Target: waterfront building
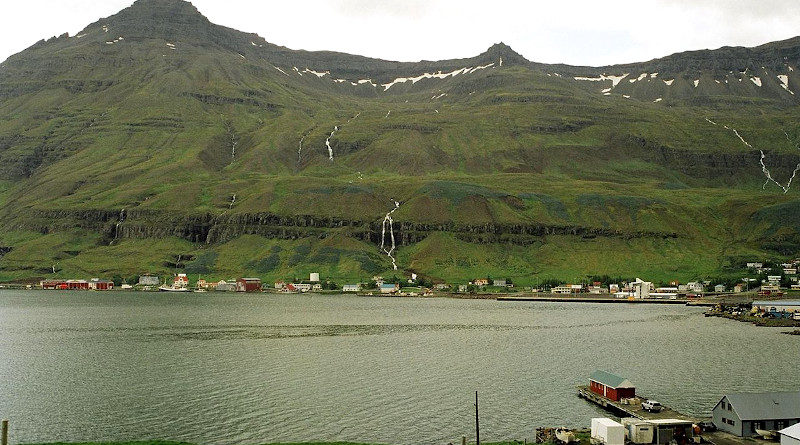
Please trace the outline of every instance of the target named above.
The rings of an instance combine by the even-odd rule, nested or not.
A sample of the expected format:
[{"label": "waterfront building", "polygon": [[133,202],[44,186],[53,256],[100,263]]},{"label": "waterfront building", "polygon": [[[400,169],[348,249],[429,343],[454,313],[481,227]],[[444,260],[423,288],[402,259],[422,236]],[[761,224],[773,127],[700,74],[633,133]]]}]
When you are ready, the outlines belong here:
[{"label": "waterfront building", "polygon": [[597,370],[590,375],[590,382],[589,389],[593,392],[614,401],[619,401],[624,398],[631,398],[635,397],[635,387],[630,381],[620,376],[601,370]]},{"label": "waterfront building", "polygon": [[44,280],[40,282],[40,286],[45,290],[67,290],[67,285],[65,280],[54,280]]},{"label": "waterfront building", "polygon": [[183,273],[180,273],[175,276],[174,281],[174,287],[188,287],[189,281],[187,275]]},{"label": "waterfront building", "polygon": [[688,291],[700,293],[704,291],[704,284],[701,282],[690,282],[685,285],[685,290]]},{"label": "waterfront building", "polygon": [[88,290],[89,288],[89,282],[85,280],[68,280],[66,281],[67,289],[72,290]]},{"label": "waterfront building", "polygon": [[261,280],[258,278],[241,278],[236,281],[236,292],[261,292]]},{"label": "waterfront building", "polygon": [[221,291],[225,292],[234,291],[236,290],[236,286],[235,283],[229,283],[224,280],[221,280],[214,286],[216,291]]},{"label": "waterfront building", "polygon": [[780,430],[796,423],[800,422],[800,391],[792,392],[738,393],[724,395],[712,410],[712,422],[719,429],[740,437],[747,437],[759,435],[755,430]]},{"label": "waterfront building", "polygon": [[320,274],[318,273],[310,273],[310,277],[309,281],[314,282],[319,282],[320,280]]},{"label": "waterfront building", "polygon": [[800,423],[798,423],[779,431],[780,437],[780,445],[800,445]]},{"label": "waterfront building", "polygon": [[385,283],[381,285],[380,286],[380,292],[383,294],[390,294],[395,293],[399,291],[399,287],[400,286],[395,283]]},{"label": "waterfront building", "polygon": [[714,287],[716,293],[721,293],[726,291],[725,285],[721,284],[719,284]]},{"label": "waterfront building", "polygon": [[113,290],[115,284],[111,281],[105,280],[101,280],[97,278],[92,278],[88,284],[88,288],[92,290]]},{"label": "waterfront building", "polygon": [[655,287],[653,283],[644,281],[638,278],[634,282],[630,284],[632,290],[635,297],[640,299],[645,298],[649,298]]},{"label": "waterfront building", "polygon": [[343,287],[343,292],[360,292],[361,290],[361,285],[359,284],[345,284]]},{"label": "waterfront building", "polygon": [[293,287],[298,291],[303,292],[303,293],[311,291],[312,287],[312,285],[308,283],[292,283]]},{"label": "waterfront building", "polygon": [[138,284],[144,286],[158,286],[161,284],[158,276],[148,274],[144,274],[146,275],[139,276]]},{"label": "waterfront building", "polygon": [[769,300],[767,301],[754,301],[752,305],[753,308],[764,312],[800,312],[800,300]]}]

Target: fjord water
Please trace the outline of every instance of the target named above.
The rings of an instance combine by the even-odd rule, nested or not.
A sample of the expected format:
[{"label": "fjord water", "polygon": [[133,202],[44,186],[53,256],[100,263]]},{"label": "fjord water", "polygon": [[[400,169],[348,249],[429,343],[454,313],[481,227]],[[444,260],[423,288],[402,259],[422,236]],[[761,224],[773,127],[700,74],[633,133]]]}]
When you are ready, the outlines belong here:
[{"label": "fjord water", "polygon": [[205,294],[171,295],[136,293],[67,293],[32,291],[0,291],[0,417],[11,419],[12,443],[52,441],[166,439],[215,444],[321,440],[443,444],[474,436],[473,391],[480,390],[482,440],[531,439],[536,426],[589,426],[589,418],[602,413],[575,396],[575,385],[586,383],[588,373],[599,367],[628,376],[641,392],[689,414],[706,415],[724,391],[796,390],[800,375],[800,338],[782,334],[783,329],[761,328],[702,315],[702,309],[663,305],[527,303],[480,300],[374,298],[348,296]]}]

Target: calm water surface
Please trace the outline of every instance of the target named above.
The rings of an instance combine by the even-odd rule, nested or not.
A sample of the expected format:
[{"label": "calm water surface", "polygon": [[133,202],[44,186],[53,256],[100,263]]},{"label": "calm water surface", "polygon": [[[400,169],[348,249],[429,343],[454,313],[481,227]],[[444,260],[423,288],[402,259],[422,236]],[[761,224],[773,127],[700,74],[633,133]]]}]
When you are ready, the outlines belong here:
[{"label": "calm water surface", "polygon": [[591,371],[601,367],[629,377],[641,392],[689,414],[706,415],[723,392],[747,390],[796,390],[800,375],[800,338],[780,333],[786,329],[759,328],[721,319],[703,317],[702,310],[682,306],[538,303],[472,300],[210,294],[76,293],[0,291],[0,417],[11,419],[13,443],[67,440],[169,439],[214,444],[308,441],[365,441],[404,444],[445,444],[473,434],[473,390],[481,391],[481,438],[488,440],[532,438],[537,425],[589,426],[589,418],[601,412],[575,396],[574,385],[584,384]]}]

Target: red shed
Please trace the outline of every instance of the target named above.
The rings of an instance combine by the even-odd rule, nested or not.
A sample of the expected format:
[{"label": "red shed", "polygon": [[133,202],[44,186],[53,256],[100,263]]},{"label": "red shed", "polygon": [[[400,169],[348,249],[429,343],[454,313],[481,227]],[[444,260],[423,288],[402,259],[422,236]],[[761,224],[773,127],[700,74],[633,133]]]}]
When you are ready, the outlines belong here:
[{"label": "red shed", "polygon": [[236,283],[236,292],[260,292],[262,284],[260,278],[239,278]]},{"label": "red shed", "polygon": [[630,398],[635,397],[635,388],[629,380],[611,373],[600,370],[591,373],[589,386],[591,391],[614,401],[619,401],[624,398]]}]

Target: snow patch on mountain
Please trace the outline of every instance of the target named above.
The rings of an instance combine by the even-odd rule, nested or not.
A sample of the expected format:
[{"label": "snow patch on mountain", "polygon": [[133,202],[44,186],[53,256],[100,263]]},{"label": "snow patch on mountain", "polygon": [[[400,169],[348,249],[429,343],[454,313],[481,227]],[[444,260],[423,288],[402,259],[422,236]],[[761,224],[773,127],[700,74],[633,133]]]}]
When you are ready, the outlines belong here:
[{"label": "snow patch on mountain", "polygon": [[605,81],[610,80],[612,83],[612,89],[616,87],[619,83],[629,75],[629,73],[618,76],[601,74],[599,77],[574,77],[574,80],[581,81]]},{"label": "snow patch on mountain", "polygon": [[752,76],[754,77],[750,77],[750,79],[753,83],[759,87],[762,87],[762,83],[761,78],[757,76]]},{"label": "snow patch on mountain", "polygon": [[321,78],[325,76],[330,74],[330,71],[319,72],[308,68],[306,68],[301,72],[304,73],[309,73],[315,75],[319,78]]},{"label": "snow patch on mountain", "polygon": [[440,70],[431,74],[427,72],[415,77],[399,77],[388,83],[382,84],[384,91],[386,91],[393,86],[397,84],[409,82],[409,81],[413,84],[423,79],[444,79],[448,77],[454,77],[460,74],[467,74],[493,67],[495,64],[494,62],[489,64],[481,66],[461,68],[448,73],[444,73]]},{"label": "snow patch on mountain", "polygon": [[663,81],[667,86],[671,86],[674,83],[675,79],[671,79],[669,80],[663,80]]},{"label": "snow patch on mountain", "polygon": [[783,88],[787,91],[793,95],[794,95],[794,92],[789,89],[789,79],[787,75],[778,75],[777,77],[779,80],[782,88]]}]

